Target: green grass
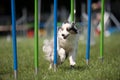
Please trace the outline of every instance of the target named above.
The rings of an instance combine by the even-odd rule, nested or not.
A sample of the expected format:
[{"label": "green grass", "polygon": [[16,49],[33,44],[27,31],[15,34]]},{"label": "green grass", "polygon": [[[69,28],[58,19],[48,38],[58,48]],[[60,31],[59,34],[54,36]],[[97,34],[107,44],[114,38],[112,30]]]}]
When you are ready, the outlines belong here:
[{"label": "green grass", "polygon": [[[49,62],[44,59],[44,54],[42,51],[42,45],[43,39],[39,38],[39,73],[37,77],[37,79],[36,78],[34,74],[34,40],[32,39],[22,38],[21,37],[17,43],[18,62],[18,80],[116,80],[120,80],[120,34],[113,34],[113,35],[107,38],[105,38],[104,55],[104,59],[103,64],[99,58],[99,39],[97,36],[96,41],[96,45],[95,45],[91,47],[90,63],[87,67],[85,58],[86,46],[83,44],[79,43],[79,48],[76,62],[77,62],[75,69],[70,69],[69,63],[68,59],[61,65],[58,67],[56,72],[55,72],[52,70],[48,70],[49,64]],[[0,80],[14,80],[13,69],[13,60],[12,45],[11,41],[9,42],[6,41],[6,38],[0,38]]]}]

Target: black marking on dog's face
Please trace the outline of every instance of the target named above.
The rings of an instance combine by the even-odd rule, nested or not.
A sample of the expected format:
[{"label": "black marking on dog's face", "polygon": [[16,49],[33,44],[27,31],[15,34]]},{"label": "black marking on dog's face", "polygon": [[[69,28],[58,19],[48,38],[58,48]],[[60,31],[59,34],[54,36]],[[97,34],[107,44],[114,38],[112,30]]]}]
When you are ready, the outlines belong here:
[{"label": "black marking on dog's face", "polygon": [[76,29],[75,23],[72,23],[71,28],[67,28],[67,32],[68,31],[72,34],[77,34],[78,32],[77,27]]}]

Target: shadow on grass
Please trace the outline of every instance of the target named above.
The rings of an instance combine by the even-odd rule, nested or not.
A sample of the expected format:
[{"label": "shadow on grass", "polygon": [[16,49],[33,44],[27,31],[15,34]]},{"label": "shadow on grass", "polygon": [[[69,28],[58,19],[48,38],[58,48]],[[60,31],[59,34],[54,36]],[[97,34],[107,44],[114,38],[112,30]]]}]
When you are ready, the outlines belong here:
[{"label": "shadow on grass", "polygon": [[79,71],[83,71],[89,68],[89,66],[85,65],[81,66],[77,66],[73,67],[69,66],[70,67],[66,66],[62,67],[61,68],[66,71],[67,70],[74,70],[75,72],[75,70]]}]

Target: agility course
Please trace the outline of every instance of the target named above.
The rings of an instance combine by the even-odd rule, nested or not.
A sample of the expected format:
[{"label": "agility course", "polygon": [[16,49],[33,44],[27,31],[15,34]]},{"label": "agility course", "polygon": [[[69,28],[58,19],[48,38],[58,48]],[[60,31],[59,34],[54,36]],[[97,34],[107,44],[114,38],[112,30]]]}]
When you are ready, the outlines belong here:
[{"label": "agility course", "polygon": [[[38,76],[40,79],[45,80],[53,80],[60,79],[58,80],[73,79],[77,80],[80,79],[90,80],[95,79],[120,79],[119,75],[120,71],[119,66],[120,66],[119,61],[120,63],[119,56],[119,47],[120,43],[119,42],[120,38],[118,38],[119,34],[115,35],[114,35],[110,38],[113,40],[106,39],[105,40],[105,44],[103,44],[104,42],[104,29],[103,31],[104,25],[104,0],[102,0],[102,6],[101,15],[102,13],[101,20],[101,26],[102,32],[100,38],[97,39],[97,43],[95,47],[95,48],[90,49],[90,43],[91,15],[91,0],[88,0],[88,16],[89,14],[88,21],[88,33],[87,46],[85,46],[81,44],[79,46],[77,59],[78,67],[77,67],[73,70],[68,69],[68,62],[64,62],[66,63],[62,65],[56,70],[57,58],[57,0],[54,0],[54,47],[55,45],[54,52],[54,62],[55,68],[54,66],[56,72],[47,70],[48,63],[45,63],[45,61],[42,54],[42,49],[40,49],[42,45],[43,40],[42,38],[38,39],[38,0],[35,0],[35,32],[35,38],[33,39],[25,39],[25,41],[17,43],[16,36],[16,27],[15,4],[15,0],[11,0],[11,4],[12,20],[12,38],[13,48],[11,48],[8,49],[9,52],[11,52],[11,49],[13,49],[13,60],[11,57],[10,58],[11,54],[9,54],[8,61],[4,62],[8,64],[7,69],[7,70],[9,70],[2,73],[1,72],[5,70],[0,70],[0,79],[13,79],[13,78],[23,80],[21,79],[26,80],[30,79],[34,80],[34,74]],[[6,43],[4,39],[1,39],[3,45],[4,43],[5,47],[2,47],[2,45],[0,45],[0,49],[5,51],[1,51],[0,53],[5,53],[6,55],[3,55],[3,57],[0,57],[0,61],[4,60],[8,57],[6,56],[8,52],[6,52],[6,48],[11,46],[7,46],[11,44],[12,43]],[[74,21],[74,0],[71,0],[71,21]],[[106,50],[104,56],[105,54],[105,60],[102,65],[102,63],[98,60],[99,55],[102,60],[103,60],[104,46],[102,45],[106,45],[106,46],[109,50],[110,51]],[[12,59],[13,61],[14,77],[13,75],[13,71],[11,71],[12,67],[8,67],[12,65],[8,62],[11,61],[12,63]],[[118,41],[114,42],[114,44],[115,48],[112,47],[111,44],[114,39],[115,40],[118,39]],[[86,61],[89,66],[86,66],[84,56],[85,58],[85,48],[86,50]],[[90,63],[89,63],[90,55],[90,50],[91,52],[91,59]],[[100,55],[96,53],[99,53],[99,49],[100,51]],[[8,72],[8,75],[4,74]],[[99,48],[99,43],[100,44],[100,50]],[[16,53],[21,53],[19,55]],[[6,76],[1,76],[1,75],[5,75]],[[3,63],[0,62],[2,65]],[[1,66],[4,67],[4,65]],[[25,68],[22,67],[26,66],[25,67]],[[118,66],[118,68],[115,67]],[[81,54],[78,53],[83,53]],[[34,53],[34,58],[33,56]],[[113,59],[110,58],[112,57]],[[23,65],[22,63],[23,60]],[[32,63],[30,62],[33,61]],[[88,75],[87,77],[85,76]],[[28,46],[29,44],[29,48]],[[18,45],[18,49],[17,47]],[[113,56],[114,54],[114,58]],[[40,56],[40,60],[39,58]],[[20,69],[19,67],[20,65]]]},{"label": "agility course", "polygon": [[[13,51],[14,59],[13,57],[14,61],[14,70],[15,80],[17,77],[17,51],[16,46],[17,48],[16,43],[16,31],[15,33],[16,29],[16,24],[15,20],[16,22],[15,13],[15,8],[14,10],[15,6],[15,1],[13,0],[11,0],[11,4],[12,8],[11,6],[12,16],[12,28],[13,44]],[[38,70],[38,55],[39,51],[38,50],[39,46],[38,48],[38,0],[35,0],[35,7],[34,5],[35,9],[35,26],[34,24],[35,28],[35,41],[34,45],[35,43],[35,49],[34,47],[35,51],[35,56],[34,54],[35,58],[34,57],[35,61],[35,73],[37,76]],[[54,64],[55,70],[56,72],[57,58],[57,0],[54,0]],[[90,56],[90,42],[91,26],[91,5],[92,1],[90,0],[88,0],[88,36],[87,43],[86,56],[86,60],[87,64],[88,64]],[[104,35],[103,37],[104,31],[103,33],[104,25],[104,0],[102,0],[102,7],[101,12],[102,16],[101,19],[101,27],[102,31],[101,36],[100,51],[100,56],[102,59],[103,55],[103,43],[104,45],[103,40]],[[71,17],[71,20],[73,23],[74,19],[74,0],[71,0],[71,15],[70,13]]]},{"label": "agility course", "polygon": [[[38,0],[35,0],[35,7],[34,5],[35,9],[35,23],[34,27],[35,25],[35,31],[34,29],[35,35],[35,41],[34,45],[35,43],[35,49],[34,47],[35,51],[35,56],[34,54],[35,58],[35,74],[39,73],[38,72],[38,52],[39,54],[38,47],[39,49],[38,44]],[[13,37],[13,47],[14,53],[13,51],[14,57],[14,67],[15,73],[14,72],[15,76],[16,79],[17,71],[17,56],[16,41],[16,37],[15,33],[16,35],[15,30],[16,30],[15,26],[16,28],[15,24],[16,26],[15,22],[16,24],[15,19],[15,8],[14,10],[15,5],[15,1],[13,0],[11,0],[12,10],[12,23],[13,35],[12,33]],[[56,72],[57,58],[57,0],[54,0],[54,66]],[[88,37],[87,41],[86,56],[86,63],[88,64],[90,56],[90,42],[91,26],[91,5],[92,1],[90,0],[88,0]],[[102,4],[101,7],[102,5],[101,14],[102,14],[101,19],[101,27],[102,31],[100,32],[102,32],[100,38],[101,36],[100,51],[100,57],[103,58],[103,43],[104,45],[103,41],[104,35],[103,37],[104,31],[103,32],[104,26],[104,0],[102,0]],[[71,18],[71,22],[74,22],[74,0],[71,0],[71,14],[70,12],[71,17],[69,18]]]}]

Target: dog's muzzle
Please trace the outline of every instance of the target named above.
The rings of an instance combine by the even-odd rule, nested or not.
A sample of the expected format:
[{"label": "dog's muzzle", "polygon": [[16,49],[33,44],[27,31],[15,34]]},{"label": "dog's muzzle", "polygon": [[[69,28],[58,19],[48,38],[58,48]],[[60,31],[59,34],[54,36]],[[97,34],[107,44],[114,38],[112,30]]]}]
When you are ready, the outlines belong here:
[{"label": "dog's muzzle", "polygon": [[70,34],[66,35],[62,34],[63,38],[66,39],[69,35]]}]

